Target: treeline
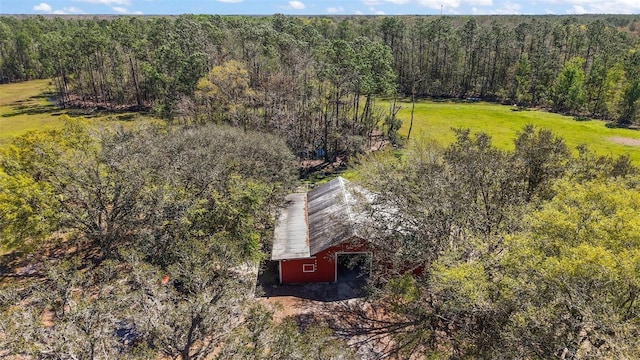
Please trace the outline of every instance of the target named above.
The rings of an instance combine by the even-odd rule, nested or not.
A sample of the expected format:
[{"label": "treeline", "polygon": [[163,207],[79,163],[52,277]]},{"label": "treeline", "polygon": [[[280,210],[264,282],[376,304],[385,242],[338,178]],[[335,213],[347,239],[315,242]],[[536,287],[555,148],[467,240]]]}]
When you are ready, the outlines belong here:
[{"label": "treeline", "polygon": [[637,24],[628,18],[580,17],[462,17],[411,18],[406,20],[395,17],[380,19],[379,34],[394,54],[394,67],[399,77],[399,93],[424,97],[481,98],[525,106],[543,107],[561,112],[615,120],[627,123],[636,121],[640,62],[637,35],[628,29],[636,29]]},{"label": "treeline", "polygon": [[373,104],[375,96],[394,94],[395,81],[390,50],[380,42],[364,37],[347,40],[322,34],[321,23],[280,16],[266,18],[203,16],[186,15],[173,18],[120,17],[109,20],[66,20],[61,18],[47,19],[39,17],[25,19],[1,18],[2,33],[0,75],[4,82],[53,77],[59,102],[62,107],[133,108],[148,109],[169,120],[193,123],[225,121],[251,129],[273,132],[283,136],[291,148],[303,158],[314,155],[333,160],[339,155],[348,155],[360,148],[384,116]]},{"label": "treeline", "polygon": [[60,106],[149,109],[168,119],[192,122],[223,121],[284,135],[290,147],[301,156],[316,154],[330,158],[357,151],[381,122],[391,137],[399,125],[394,116],[394,109],[375,109],[374,98],[378,96],[472,98],[492,100],[529,107],[542,107],[561,112],[613,120],[628,124],[637,121],[640,93],[640,55],[638,51],[637,18],[625,16],[565,17],[561,16],[407,17],[318,17],[300,18],[277,15],[269,17],[234,17],[184,15],[175,17],[117,17],[106,19],[32,17],[20,19],[9,17],[0,17],[0,81],[7,82],[53,77]]}]

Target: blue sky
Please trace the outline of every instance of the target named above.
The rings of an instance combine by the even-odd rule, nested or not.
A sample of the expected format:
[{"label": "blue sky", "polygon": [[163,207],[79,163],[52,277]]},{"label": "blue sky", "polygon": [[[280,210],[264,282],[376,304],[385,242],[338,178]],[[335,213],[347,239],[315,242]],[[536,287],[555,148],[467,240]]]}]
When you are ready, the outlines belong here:
[{"label": "blue sky", "polygon": [[510,14],[572,14],[595,13],[620,14],[640,14],[640,0],[345,0],[174,0],[0,0],[0,14],[178,14],[190,13],[267,15],[278,13],[297,15],[349,15],[353,14],[372,15],[420,14]]}]

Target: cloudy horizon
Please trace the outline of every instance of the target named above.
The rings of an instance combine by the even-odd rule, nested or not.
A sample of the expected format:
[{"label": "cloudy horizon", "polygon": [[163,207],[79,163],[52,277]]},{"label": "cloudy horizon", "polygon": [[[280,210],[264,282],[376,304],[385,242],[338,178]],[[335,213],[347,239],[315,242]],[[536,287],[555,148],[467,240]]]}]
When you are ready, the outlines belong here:
[{"label": "cloudy horizon", "polygon": [[279,13],[290,15],[470,15],[536,15],[553,14],[557,15],[578,14],[640,14],[640,0],[613,0],[605,2],[601,0],[532,0],[528,1],[518,0],[352,0],[346,1],[326,0],[182,0],[178,2],[167,0],[43,0],[34,1],[14,0],[1,0],[0,5],[0,14],[90,14],[167,15],[191,13],[200,14],[243,15],[268,15]]}]

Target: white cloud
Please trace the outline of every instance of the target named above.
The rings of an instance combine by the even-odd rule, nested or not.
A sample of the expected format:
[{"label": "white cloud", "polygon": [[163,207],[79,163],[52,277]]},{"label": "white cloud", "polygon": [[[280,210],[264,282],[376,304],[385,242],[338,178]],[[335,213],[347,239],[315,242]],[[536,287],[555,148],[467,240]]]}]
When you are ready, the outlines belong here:
[{"label": "white cloud", "polygon": [[382,11],[379,10],[375,12],[375,15],[385,15],[385,13],[386,12]]},{"label": "white cloud", "polygon": [[[384,2],[396,5],[416,4],[420,6],[436,9],[440,9],[442,7],[446,9],[458,8],[463,4],[473,6],[493,6],[493,0],[383,0],[361,0],[364,5],[371,6],[381,5]],[[546,0],[551,2],[558,1],[601,1],[599,0]],[[630,1],[628,0],[617,0],[620,1]]]},{"label": "white cloud", "polygon": [[363,12],[358,10],[353,13],[356,15],[363,15]]},{"label": "white cloud", "polygon": [[52,12],[52,8],[49,4],[45,3],[41,3],[33,7],[33,10],[37,11],[41,11],[49,13]]},{"label": "white cloud", "polygon": [[227,3],[240,3],[244,1],[245,0],[217,0],[218,2]]},{"label": "white cloud", "polygon": [[112,7],[112,10],[115,12],[122,14],[128,14],[129,12],[130,11],[126,8],[122,7]]},{"label": "white cloud", "polygon": [[508,2],[507,2],[503,4],[501,8],[495,9],[491,11],[491,14],[498,15],[509,15],[516,14],[516,15],[521,13],[522,6],[519,4]]},{"label": "white cloud", "polygon": [[85,14],[85,10],[84,12],[83,10],[72,6],[73,7],[67,7],[63,8],[63,10],[65,13],[72,14]]},{"label": "white cloud", "polygon": [[329,7],[328,9],[327,7],[327,12],[330,13],[340,13],[344,12],[344,8],[342,7]]},{"label": "white cloud", "polygon": [[143,15],[143,12],[141,11],[136,11],[134,12],[133,13],[133,14],[138,15]]},{"label": "white cloud", "polygon": [[492,6],[493,4],[492,0],[463,0],[464,3],[468,5],[481,6]]},{"label": "white cloud", "polygon": [[584,14],[588,12],[582,6],[578,5],[573,5],[573,7],[572,8],[567,10],[567,13],[570,14]]},{"label": "white cloud", "polygon": [[603,3],[593,2],[591,5],[590,3],[588,8],[585,8],[587,12],[592,13],[625,14],[634,14],[640,12],[640,2],[632,1],[619,0],[617,1]]},{"label": "white cloud", "polygon": [[447,10],[458,8],[460,5],[460,0],[418,0],[418,4],[424,7],[428,7],[434,9],[442,9],[440,8]]},{"label": "white cloud", "polygon": [[[472,6],[493,6],[494,4],[493,0],[361,0],[362,3],[370,7],[380,5],[383,3],[387,3],[395,5],[404,5],[413,4],[434,9],[455,9],[460,8],[462,4]],[[602,0],[545,0],[549,2],[566,1],[591,1],[596,2]],[[635,0],[613,0],[616,1],[637,1]]]},{"label": "white cloud", "polygon": [[558,6],[572,6],[566,11],[572,13],[595,13],[618,14],[631,14],[640,12],[640,2],[636,0],[612,0],[608,1],[596,0],[545,0],[544,3],[551,4]]},{"label": "white cloud", "polygon": [[114,5],[131,5],[131,0],[73,0],[79,2],[96,4],[109,5],[109,6]]},{"label": "white cloud", "polygon": [[289,6],[294,9],[296,10],[300,10],[305,9],[305,5],[301,1],[297,1],[298,0],[294,1],[289,1]]},{"label": "white cloud", "polygon": [[53,9],[49,4],[45,3],[41,3],[33,7],[33,10],[38,11],[42,11],[47,13],[60,15],[67,14],[85,14],[85,12],[81,9],[72,6],[70,7],[65,7],[61,10],[62,9],[53,10]]}]

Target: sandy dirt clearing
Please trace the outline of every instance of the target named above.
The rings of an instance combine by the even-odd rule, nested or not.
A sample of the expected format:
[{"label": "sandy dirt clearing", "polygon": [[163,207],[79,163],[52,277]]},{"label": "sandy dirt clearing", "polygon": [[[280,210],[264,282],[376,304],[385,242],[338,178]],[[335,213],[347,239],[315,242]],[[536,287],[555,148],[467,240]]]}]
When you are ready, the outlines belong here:
[{"label": "sandy dirt clearing", "polygon": [[623,137],[611,137],[607,139],[615,143],[624,145],[640,147],[640,139],[631,138]]}]

